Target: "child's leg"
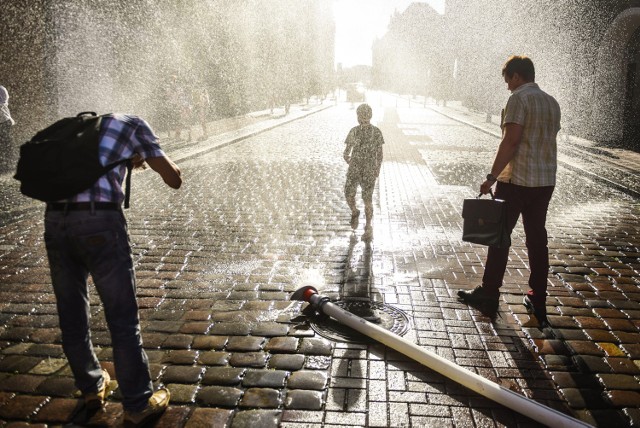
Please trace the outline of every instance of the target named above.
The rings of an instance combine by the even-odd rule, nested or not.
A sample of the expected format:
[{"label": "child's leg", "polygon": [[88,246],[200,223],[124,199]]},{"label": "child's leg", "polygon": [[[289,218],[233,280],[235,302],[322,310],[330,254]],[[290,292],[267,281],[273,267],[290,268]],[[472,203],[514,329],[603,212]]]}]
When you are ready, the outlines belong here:
[{"label": "child's leg", "polygon": [[364,201],[366,223],[364,228],[369,227],[372,225],[373,213],[373,204],[371,199],[367,200]]},{"label": "child's leg", "polygon": [[352,178],[354,177],[348,174],[344,189],[345,193],[345,198],[348,205],[351,211],[351,215],[350,224],[352,229],[357,229],[359,222],[360,211],[357,208],[356,203],[357,181]]},{"label": "child's leg", "polygon": [[362,189],[362,197],[364,204],[365,208],[365,212],[366,222],[365,227],[372,227],[373,213],[373,203],[372,201],[373,197],[373,193],[375,185],[375,179],[373,183],[369,183],[363,184]]},{"label": "child's leg", "polygon": [[364,229],[364,233],[361,238],[364,241],[369,241],[373,239],[373,226],[372,228],[373,213],[372,192],[365,192],[363,188],[363,198],[365,209],[365,213],[366,221]]},{"label": "child's leg", "polygon": [[357,210],[356,201],[355,195],[347,194],[346,197],[346,201],[352,213],[356,211]]},{"label": "child's leg", "polygon": [[349,173],[347,177],[344,189],[344,193],[347,204],[351,210],[352,213],[355,213],[357,210],[356,202],[357,182]]}]

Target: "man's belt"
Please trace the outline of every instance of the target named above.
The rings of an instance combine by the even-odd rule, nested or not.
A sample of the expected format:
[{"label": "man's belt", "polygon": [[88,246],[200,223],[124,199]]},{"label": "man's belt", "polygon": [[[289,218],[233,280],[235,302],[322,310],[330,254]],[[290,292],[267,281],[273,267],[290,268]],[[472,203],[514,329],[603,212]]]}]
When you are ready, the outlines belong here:
[{"label": "man's belt", "polygon": [[72,203],[56,202],[51,203],[47,203],[47,210],[54,211],[76,211],[105,210],[120,210],[120,204],[111,202],[76,202]]}]

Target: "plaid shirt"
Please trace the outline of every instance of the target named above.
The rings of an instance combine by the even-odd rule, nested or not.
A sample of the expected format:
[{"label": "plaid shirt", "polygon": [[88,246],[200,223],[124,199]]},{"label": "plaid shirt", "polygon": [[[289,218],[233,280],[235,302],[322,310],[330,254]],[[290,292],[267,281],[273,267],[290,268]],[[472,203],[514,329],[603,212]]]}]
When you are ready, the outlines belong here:
[{"label": "plaid shirt", "polygon": [[498,177],[499,181],[508,182],[518,185],[529,187],[553,186],[556,182],[557,158],[557,147],[556,136],[560,128],[560,107],[555,99],[540,89],[536,83],[531,82],[522,85],[514,90],[508,101],[503,114],[502,128],[509,123],[514,123],[524,126],[522,139],[516,150],[514,157]]},{"label": "plaid shirt", "polygon": [[[120,114],[109,114],[103,116],[100,133],[99,156],[100,163],[105,166],[119,161],[130,159],[136,152],[144,158],[162,157],[166,156],[158,144],[158,139],[146,121],[136,116]],[[120,203],[125,199],[121,184],[126,174],[126,163],[121,163],[105,174],[89,189],[78,194],[67,200],[71,202],[113,202]]]}]

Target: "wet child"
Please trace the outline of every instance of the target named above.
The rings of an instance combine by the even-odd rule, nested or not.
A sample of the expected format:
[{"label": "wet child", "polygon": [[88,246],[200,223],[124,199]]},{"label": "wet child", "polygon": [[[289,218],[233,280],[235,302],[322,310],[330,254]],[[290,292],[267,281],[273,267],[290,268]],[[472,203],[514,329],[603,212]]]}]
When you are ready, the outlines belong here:
[{"label": "wet child", "polygon": [[358,186],[360,186],[365,209],[365,216],[366,222],[362,240],[367,241],[373,238],[372,220],[373,216],[373,205],[372,198],[376,180],[379,175],[383,157],[383,148],[384,140],[381,131],[370,123],[372,116],[372,108],[366,104],[360,104],[356,111],[359,125],[351,129],[345,141],[344,159],[349,164],[345,186],[345,193],[346,201],[351,211],[351,226],[354,230],[358,227],[360,212],[356,205],[356,194]]}]

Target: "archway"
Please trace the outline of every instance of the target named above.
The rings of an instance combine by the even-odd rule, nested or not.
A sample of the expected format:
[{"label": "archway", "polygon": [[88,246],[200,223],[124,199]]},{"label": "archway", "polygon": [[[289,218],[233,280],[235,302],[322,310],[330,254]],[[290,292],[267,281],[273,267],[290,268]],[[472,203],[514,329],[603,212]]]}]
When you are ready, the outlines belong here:
[{"label": "archway", "polygon": [[627,146],[636,150],[640,150],[640,28],[638,28],[632,36],[627,47],[627,61],[625,91],[623,107],[623,143]]},{"label": "archway", "polygon": [[[640,7],[633,7],[623,11],[614,19],[603,38],[598,51],[595,85],[593,96],[591,134],[600,140],[609,141],[622,141],[626,131],[626,116],[625,103],[627,91],[627,83],[629,71],[629,51],[634,44],[635,37],[640,25]],[[636,89],[639,75],[636,67],[635,84]]]}]

